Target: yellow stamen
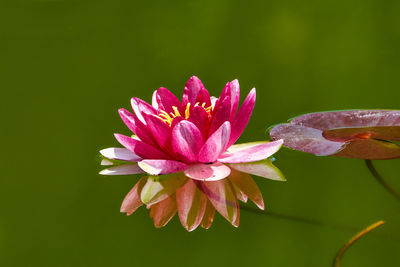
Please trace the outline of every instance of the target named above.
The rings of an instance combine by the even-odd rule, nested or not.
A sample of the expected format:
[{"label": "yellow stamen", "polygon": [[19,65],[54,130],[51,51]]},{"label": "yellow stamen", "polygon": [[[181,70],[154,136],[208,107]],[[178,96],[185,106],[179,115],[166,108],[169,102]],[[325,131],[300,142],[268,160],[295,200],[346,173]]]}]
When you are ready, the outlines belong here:
[{"label": "yellow stamen", "polygon": [[[183,117],[176,106],[172,106],[173,112],[170,112],[169,115],[166,111],[162,110],[160,112],[156,117],[166,123],[170,126],[175,118],[178,117]],[[210,106],[206,108],[206,103],[201,103],[201,105],[198,101],[194,106],[200,106],[210,115],[212,108],[212,106]],[[190,117],[190,109],[191,105],[189,102],[186,106],[184,114],[184,118],[187,119]]]},{"label": "yellow stamen", "polygon": [[170,118],[170,116],[166,111],[162,110],[160,112],[162,113],[158,115],[165,117],[166,118]]},{"label": "yellow stamen", "polygon": [[173,109],[175,114],[175,117],[181,116],[181,115],[177,107],[176,106],[172,106]]},{"label": "yellow stamen", "polygon": [[188,103],[186,107],[185,114],[185,119],[188,119],[190,114],[190,103]]},{"label": "yellow stamen", "polygon": [[168,114],[164,115],[166,114],[159,114],[159,116],[156,115],[157,118],[170,125],[171,125],[173,118],[171,118]]}]

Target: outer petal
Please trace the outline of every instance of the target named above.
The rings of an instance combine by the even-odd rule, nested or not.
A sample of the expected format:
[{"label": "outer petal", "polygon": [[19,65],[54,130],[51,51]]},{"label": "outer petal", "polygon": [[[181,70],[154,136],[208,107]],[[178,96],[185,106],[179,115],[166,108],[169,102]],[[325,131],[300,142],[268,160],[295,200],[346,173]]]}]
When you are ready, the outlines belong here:
[{"label": "outer petal", "polygon": [[177,210],[177,208],[176,201],[174,196],[171,196],[156,204],[152,206],[151,207],[150,216],[154,221],[154,225],[156,228],[160,228],[164,226],[172,219],[175,214]]},{"label": "outer petal", "polygon": [[197,156],[200,149],[203,144],[202,135],[198,128],[192,123],[184,120],[180,122],[176,125],[172,131],[172,147],[176,154],[180,156],[182,160],[186,161],[193,162],[197,161]]},{"label": "outer petal", "polygon": [[229,146],[235,143],[242,133],[247,125],[248,122],[251,116],[252,112],[254,108],[256,97],[256,92],[255,88],[253,88],[248,95],[244,101],[238,112],[233,120],[232,127],[232,131],[230,139]]},{"label": "outer petal", "polygon": [[176,190],[184,184],[188,180],[185,176],[181,174],[172,174],[168,175],[148,177],[146,183],[143,188],[141,192],[141,200],[144,204],[148,205],[152,205],[161,201],[165,199],[169,196],[176,192]]},{"label": "outer petal", "polygon": [[247,203],[248,199],[248,196],[243,192],[235,185],[232,183],[235,193],[236,191],[236,196],[238,200],[243,202],[246,203]]},{"label": "outer petal", "polygon": [[377,140],[373,139],[356,139],[348,143],[345,148],[335,155],[336,156],[350,158],[355,158],[375,160],[391,159],[400,158],[400,146],[396,144],[390,142]]},{"label": "outer petal", "polygon": [[237,163],[252,162],[257,161],[268,158],[279,150],[283,143],[282,139],[276,141],[270,142],[266,142],[263,144],[258,144],[238,151],[233,153],[227,153],[221,156],[218,161],[226,163]]},{"label": "outer petal", "polygon": [[123,121],[129,129],[133,132],[135,132],[135,122],[134,115],[125,109],[123,108],[122,108],[118,110],[120,116]]},{"label": "outer petal", "polygon": [[209,137],[200,150],[198,156],[198,161],[205,163],[212,162],[216,161],[219,156],[226,150],[229,141],[231,130],[231,126],[229,121],[227,121],[221,125],[217,131],[216,131]]},{"label": "outer petal", "polygon": [[174,112],[173,108],[171,107],[175,106],[180,110],[182,109],[182,105],[181,103],[175,95],[167,89],[162,87],[158,89],[157,94],[157,101],[160,108],[161,109],[167,112],[167,113]]},{"label": "outer petal", "polygon": [[124,199],[121,207],[120,210],[121,213],[127,213],[128,216],[135,212],[137,208],[138,208],[143,204],[141,200],[140,199],[140,193],[146,180],[146,179],[141,178],[129,192]]},{"label": "outer petal", "polygon": [[116,139],[125,147],[142,158],[157,159],[170,159],[169,155],[150,145],[130,137],[119,134],[115,134]]},{"label": "outer petal", "polygon": [[280,139],[284,139],[284,145],[293,149],[301,151],[318,155],[330,155],[335,154],[342,149],[345,144],[344,142],[336,142],[330,141],[326,139],[322,136],[322,131],[317,129],[312,128],[299,125],[289,124],[281,124],[271,129],[270,134],[271,138],[275,140]]},{"label": "outer petal", "polygon": [[217,162],[210,164],[198,164],[190,165],[185,171],[184,169],[184,174],[188,177],[192,179],[203,181],[215,181],[223,179],[230,175],[230,171],[231,171],[229,167],[221,163]]},{"label": "outer petal", "polygon": [[391,140],[400,141],[400,126],[376,126],[372,127],[367,127],[345,128],[336,128],[330,129],[323,131],[322,135],[327,139],[333,141],[348,141],[354,139],[372,139],[387,140]]},{"label": "outer petal", "polygon": [[119,165],[105,169],[99,172],[99,174],[104,175],[124,175],[139,174],[144,172],[138,165],[137,163],[134,163],[130,164],[125,164]]},{"label": "outer petal", "polygon": [[230,176],[229,175],[229,180],[242,192],[250,198],[260,209],[264,210],[264,203],[261,192],[260,191],[257,185],[249,174],[243,173],[233,170]]},{"label": "outer petal", "polygon": [[204,86],[200,80],[200,79],[195,76],[192,76],[188,81],[184,89],[184,91],[182,101],[183,106],[185,106],[189,103],[193,106],[196,102],[199,92]]},{"label": "outer petal", "polygon": [[110,166],[115,164],[111,161],[107,159],[102,159],[101,162],[101,166]]},{"label": "outer petal", "polygon": [[334,128],[349,127],[361,127],[384,126],[400,126],[400,110],[346,110],[344,111],[322,112],[316,113],[312,113],[304,115],[295,118],[290,122],[293,124],[306,126],[318,129],[323,130]]},{"label": "outer petal", "polygon": [[155,175],[166,174],[174,173],[182,171],[188,167],[187,165],[181,162],[172,160],[143,160],[137,164],[139,165],[139,166],[142,170],[151,175]]},{"label": "outer petal", "polygon": [[185,185],[178,189],[176,193],[176,197],[178,208],[178,214],[181,222],[185,229],[189,231],[192,231],[198,227],[201,222],[203,217],[206,210],[207,201],[208,201],[206,196],[197,186],[193,180],[189,180]]},{"label": "outer petal", "polygon": [[218,212],[232,224],[235,226],[237,225],[237,221],[239,214],[239,206],[238,201],[236,197],[236,193],[233,189],[233,187],[229,179],[220,180],[209,182],[202,182],[201,185],[202,190],[207,196],[210,201]]},{"label": "outer petal", "polygon": [[157,91],[156,89],[153,93],[152,98],[152,106],[157,110],[159,107],[157,101]]},{"label": "outer petal", "polygon": [[274,180],[282,181],[286,180],[284,176],[278,168],[272,164],[271,160],[267,159],[261,161],[248,163],[237,163],[229,164],[230,167],[241,172],[243,172]]},{"label": "outer petal", "polygon": [[140,157],[129,150],[125,148],[118,148],[110,147],[112,148],[108,148],[100,150],[101,155],[102,155],[106,158],[111,159],[125,161],[129,161],[136,162],[141,160],[141,158]]},{"label": "outer petal", "polygon": [[215,209],[214,207],[209,200],[207,200],[207,204],[205,212],[203,218],[201,222],[201,227],[206,228],[204,229],[209,229],[211,226],[214,219],[215,213]]}]

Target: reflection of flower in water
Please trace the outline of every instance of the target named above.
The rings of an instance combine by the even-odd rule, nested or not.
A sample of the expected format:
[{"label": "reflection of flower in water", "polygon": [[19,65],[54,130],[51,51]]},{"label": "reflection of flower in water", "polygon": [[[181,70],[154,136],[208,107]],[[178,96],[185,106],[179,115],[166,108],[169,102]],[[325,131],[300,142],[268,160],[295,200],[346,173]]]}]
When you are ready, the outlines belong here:
[{"label": "reflection of flower in water", "polygon": [[275,126],[270,132],[271,137],[276,140],[280,139],[284,139],[284,145],[290,148],[318,155],[333,155],[343,157],[366,159],[387,159],[400,158],[400,146],[394,142],[400,141],[400,111],[396,110],[347,110],[345,111],[340,111],[313,113],[297,117],[292,120],[288,123]]},{"label": "reflection of flower in water", "polygon": [[132,98],[132,107],[135,115],[124,109],[119,110],[121,118],[134,134],[132,137],[115,134],[116,139],[126,148],[108,148],[101,151],[104,158],[102,165],[116,165],[100,172],[105,175],[116,175],[146,173],[149,175],[141,178],[124,199],[121,210],[129,215],[144,203],[149,208],[156,227],[162,227],[172,218],[177,211],[182,224],[189,232],[200,225],[205,228],[210,228],[216,210],[235,226],[239,226],[239,209],[238,200],[246,201],[250,199],[261,209],[265,208],[262,197],[257,186],[249,174],[252,174],[276,180],[284,180],[283,176],[268,158],[280,149],[283,141],[279,140],[272,142],[265,141],[234,145],[248,123],[254,107],[256,94],[255,89],[250,92],[238,110],[240,91],[237,79],[226,84],[219,98],[211,97],[197,77],[191,77],[187,82],[181,102],[166,88],[160,88],[154,92],[151,105],[137,98]]}]

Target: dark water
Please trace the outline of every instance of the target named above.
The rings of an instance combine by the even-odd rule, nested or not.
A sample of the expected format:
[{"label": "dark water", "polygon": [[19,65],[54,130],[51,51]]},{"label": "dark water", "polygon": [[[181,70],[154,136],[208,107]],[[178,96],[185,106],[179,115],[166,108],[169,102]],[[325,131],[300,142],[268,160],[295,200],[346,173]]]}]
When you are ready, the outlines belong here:
[{"label": "dark water", "polygon": [[[149,100],[154,89],[164,86],[180,95],[189,76],[197,75],[214,95],[218,95],[227,81],[238,78],[243,93],[257,87],[256,108],[249,125],[240,141],[264,140],[267,127],[299,114],[315,111],[356,108],[399,108],[400,90],[400,2],[375,0],[351,1],[88,1],[59,0],[23,1],[16,0],[0,2],[0,24],[1,150],[0,263],[4,266],[297,266],[318,267],[329,266],[338,248],[358,230],[380,219],[388,221],[385,225],[360,241],[345,254],[342,266],[400,266],[400,204],[373,179],[362,161],[314,156],[283,149],[276,156],[276,162],[289,181],[282,183],[256,177],[268,209],[284,216],[264,216],[242,211],[240,228],[235,229],[218,215],[210,231],[200,230],[187,234],[176,217],[163,229],[155,229],[144,208],[128,218],[119,213],[120,202],[139,177],[105,177],[97,174],[100,169],[97,154],[99,149],[117,145],[112,134],[116,132],[129,134],[116,112],[119,107],[129,108],[129,98],[135,96]],[[376,162],[377,169],[400,191],[399,160]]]}]

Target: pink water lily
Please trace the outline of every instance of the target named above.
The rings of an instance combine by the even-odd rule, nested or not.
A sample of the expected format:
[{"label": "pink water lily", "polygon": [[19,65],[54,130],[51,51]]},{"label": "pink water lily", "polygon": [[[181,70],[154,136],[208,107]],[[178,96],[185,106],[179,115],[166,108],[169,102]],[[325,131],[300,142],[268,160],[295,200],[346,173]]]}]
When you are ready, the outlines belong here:
[{"label": "pink water lily", "polygon": [[255,89],[251,90],[239,109],[239,101],[240,93],[238,80],[227,83],[219,98],[211,97],[198,77],[191,77],[184,88],[182,101],[165,88],[160,88],[153,93],[151,105],[138,98],[132,98],[131,102],[134,114],[125,109],[118,110],[121,118],[134,135],[130,136],[115,134],[116,138],[124,148],[108,148],[100,151],[104,157],[102,165],[115,165],[100,172],[105,175],[120,175],[146,173],[148,175],[141,178],[127,195],[120,210],[130,215],[139,207],[144,204],[149,208],[156,227],[162,227],[178,212],[181,223],[187,230],[192,231],[200,225],[205,228],[210,228],[216,210],[231,223],[235,226],[239,226],[239,209],[238,200],[246,201],[249,197],[259,208],[264,209],[264,203],[259,189],[249,174],[276,180],[284,180],[283,176],[269,159],[283,144],[283,140],[256,142],[234,145],[247,125],[254,107],[256,95]]},{"label": "pink water lily", "polygon": [[356,158],[371,160],[380,159],[389,159],[400,158],[400,146],[395,142],[400,140],[400,110],[346,110],[344,111],[339,111],[312,113],[297,117],[292,120],[288,123],[275,126],[270,132],[271,138],[277,140],[284,139],[284,145],[293,149],[318,155],[332,155],[341,157]]}]

